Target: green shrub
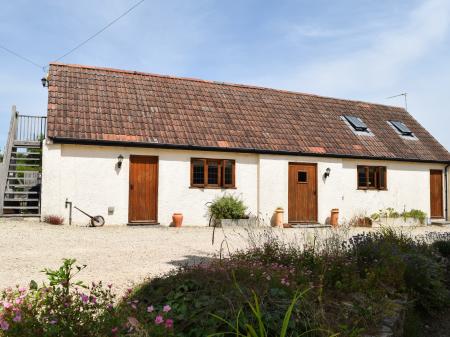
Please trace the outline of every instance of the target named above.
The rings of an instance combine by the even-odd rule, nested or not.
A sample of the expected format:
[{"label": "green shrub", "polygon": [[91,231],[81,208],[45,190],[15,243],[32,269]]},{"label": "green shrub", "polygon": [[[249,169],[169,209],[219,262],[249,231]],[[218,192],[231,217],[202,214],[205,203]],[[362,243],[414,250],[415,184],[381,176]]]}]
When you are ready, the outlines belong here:
[{"label": "green shrub", "polygon": [[74,276],[87,266],[75,266],[76,259],[65,259],[62,266],[56,270],[44,269],[50,283],[39,286],[33,280],[28,288],[23,287],[9,288],[0,293],[0,336],[5,337],[33,336],[54,337],[72,337],[87,336],[92,337],[121,336],[144,332],[152,336],[173,336],[173,321],[169,315],[170,307],[166,307],[159,310],[155,307],[150,311],[147,306],[138,308],[138,302],[128,300],[129,292],[122,300],[125,304],[115,308],[116,297],[111,290],[111,285],[104,287],[101,282],[93,283],[89,286],[82,283],[73,281]]},{"label": "green shrub", "polygon": [[245,213],[247,209],[242,200],[234,196],[230,195],[226,195],[216,198],[208,207],[208,211],[210,215],[213,218],[218,220],[223,219],[241,219],[246,217]]},{"label": "green shrub", "polygon": [[438,240],[439,241],[435,241],[432,245],[443,257],[450,258],[450,241]]},{"label": "green shrub", "polygon": [[431,257],[421,254],[408,254],[403,257],[406,265],[404,276],[406,286],[411,294],[416,300],[416,305],[421,309],[428,314],[436,313],[441,309],[449,305],[450,301],[450,295],[449,291],[446,287],[445,270],[436,260]]}]

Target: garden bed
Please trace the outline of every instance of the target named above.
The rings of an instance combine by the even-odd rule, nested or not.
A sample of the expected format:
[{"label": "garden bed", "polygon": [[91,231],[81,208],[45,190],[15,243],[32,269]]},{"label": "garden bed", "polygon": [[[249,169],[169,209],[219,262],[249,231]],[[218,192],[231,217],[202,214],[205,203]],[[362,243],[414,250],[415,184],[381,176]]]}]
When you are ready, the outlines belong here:
[{"label": "garden bed", "polygon": [[83,270],[83,266],[75,267],[75,262],[67,260],[59,270],[46,270],[50,283],[41,287],[32,282],[29,288],[7,289],[0,297],[0,336],[105,336],[225,336],[232,333],[236,337],[301,336],[313,337],[338,336],[381,336],[380,327],[389,326],[396,329],[402,320],[401,308],[406,297],[419,317],[433,317],[446,309],[450,302],[449,283],[450,235],[424,236],[416,240],[387,228],[382,231],[358,235],[345,242],[339,236],[331,236],[322,245],[313,244],[300,247],[294,244],[284,244],[268,233],[249,249],[234,253],[227,259],[214,259],[198,264],[186,266],[161,277],[150,280],[129,291],[121,298],[116,298],[108,286],[96,283],[84,286],[73,281],[73,274]]}]

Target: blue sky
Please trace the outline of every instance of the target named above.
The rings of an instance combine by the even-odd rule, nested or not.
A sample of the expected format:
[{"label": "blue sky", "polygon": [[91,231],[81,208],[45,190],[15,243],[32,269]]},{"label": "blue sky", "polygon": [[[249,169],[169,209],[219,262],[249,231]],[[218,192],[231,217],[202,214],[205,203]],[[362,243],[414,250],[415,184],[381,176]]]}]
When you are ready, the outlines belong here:
[{"label": "blue sky", "polygon": [[[395,105],[404,105],[401,98],[387,100],[388,96],[408,91],[408,105],[410,113],[426,127],[446,148],[450,148],[450,119],[449,106],[450,84],[450,0],[377,0],[317,0],[313,1],[199,0],[159,1],[147,0],[132,12],[93,40],[60,62],[101,66],[264,86]],[[0,43],[44,66],[54,60],[88,37],[137,2],[137,0],[28,0],[2,1],[0,15]],[[42,70],[0,50],[0,143],[3,148],[9,123],[11,105],[15,104],[22,114],[46,114],[47,92],[41,85]]]}]

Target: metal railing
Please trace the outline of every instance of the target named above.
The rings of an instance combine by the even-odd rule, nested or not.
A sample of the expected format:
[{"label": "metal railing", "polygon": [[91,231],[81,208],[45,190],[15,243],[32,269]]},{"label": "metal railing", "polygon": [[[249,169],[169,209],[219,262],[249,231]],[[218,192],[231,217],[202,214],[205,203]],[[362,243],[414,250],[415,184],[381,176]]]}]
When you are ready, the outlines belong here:
[{"label": "metal railing", "polygon": [[43,116],[39,116],[19,115],[19,113],[16,117],[17,119],[14,140],[24,142],[39,142],[45,139],[47,131],[47,117]]}]

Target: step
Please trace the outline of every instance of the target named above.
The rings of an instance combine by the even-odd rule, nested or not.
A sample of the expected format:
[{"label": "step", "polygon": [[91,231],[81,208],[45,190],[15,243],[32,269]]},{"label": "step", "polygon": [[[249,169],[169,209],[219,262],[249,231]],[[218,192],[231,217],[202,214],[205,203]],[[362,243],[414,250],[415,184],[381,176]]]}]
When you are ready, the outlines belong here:
[{"label": "step", "polygon": [[10,163],[10,166],[16,166],[31,167],[40,167],[41,165],[39,163],[33,164],[16,163],[15,163]]},{"label": "step", "polygon": [[15,158],[17,157],[11,157],[11,160],[16,160],[14,161],[21,160],[28,161],[33,160],[31,161],[41,160],[41,157],[29,158],[25,157],[21,157]]},{"label": "step", "polygon": [[38,172],[39,174],[40,170],[8,170],[8,173],[17,173],[32,172]]},{"label": "step", "polygon": [[17,213],[19,214],[4,214],[0,215],[0,219],[1,217],[6,218],[18,218],[31,217],[40,218],[40,213],[33,213],[23,214]]},{"label": "step", "polygon": [[39,141],[31,141],[15,140],[13,143],[13,147],[18,147],[35,148],[40,148],[41,146],[41,142]]},{"label": "step", "polygon": [[39,206],[4,206],[3,209],[20,210],[28,210],[39,209]]},{"label": "step", "polygon": [[25,188],[30,188],[35,186],[38,184],[8,184],[8,187],[12,187]]},{"label": "step", "polygon": [[31,194],[37,194],[40,192],[34,191],[5,191],[5,195],[8,194],[16,194],[20,195]]},{"label": "step", "polygon": [[12,151],[11,154],[29,155],[37,155],[41,156],[42,153],[40,152],[26,152]]},{"label": "step", "polygon": [[4,198],[4,201],[7,202],[32,202],[39,201],[39,198]]}]

